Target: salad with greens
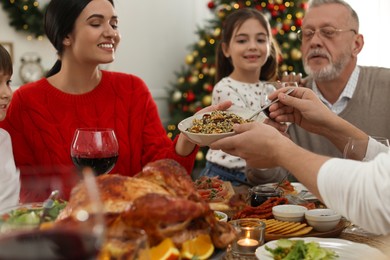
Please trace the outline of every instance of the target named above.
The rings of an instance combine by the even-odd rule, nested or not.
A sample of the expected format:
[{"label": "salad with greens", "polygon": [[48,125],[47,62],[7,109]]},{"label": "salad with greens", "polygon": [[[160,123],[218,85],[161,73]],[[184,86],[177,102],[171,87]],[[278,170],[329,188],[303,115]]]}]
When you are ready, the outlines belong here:
[{"label": "salad with greens", "polygon": [[47,222],[54,221],[62,210],[66,205],[66,202],[61,200],[54,200],[50,208],[45,212],[45,215],[41,222],[41,217],[43,213],[43,208],[42,203],[28,204],[19,206],[0,216],[0,224],[1,230],[14,226],[24,226],[37,227],[42,222]]},{"label": "salad with greens", "polygon": [[276,243],[277,247],[273,249],[265,245],[265,249],[270,252],[275,260],[330,260],[338,258],[338,256],[333,250],[326,248],[322,248],[319,243],[315,242],[306,242],[303,240],[299,240],[279,239]]}]

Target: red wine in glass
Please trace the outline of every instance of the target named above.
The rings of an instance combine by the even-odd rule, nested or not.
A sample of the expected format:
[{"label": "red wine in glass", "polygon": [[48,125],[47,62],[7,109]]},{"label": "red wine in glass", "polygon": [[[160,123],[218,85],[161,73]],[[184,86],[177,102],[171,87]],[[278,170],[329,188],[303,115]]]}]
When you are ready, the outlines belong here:
[{"label": "red wine in glass", "polygon": [[91,167],[95,171],[96,175],[101,175],[106,173],[110,171],[114,166],[118,158],[118,154],[116,156],[100,158],[90,158],[74,156],[72,159],[73,162],[79,170],[80,170],[87,166]]},{"label": "red wine in glass", "polygon": [[71,157],[74,164],[81,171],[84,167],[89,167],[93,169],[96,175],[101,175],[110,172],[117,162],[119,146],[113,129],[99,128],[79,128],[81,129],[76,129],[71,147]]}]

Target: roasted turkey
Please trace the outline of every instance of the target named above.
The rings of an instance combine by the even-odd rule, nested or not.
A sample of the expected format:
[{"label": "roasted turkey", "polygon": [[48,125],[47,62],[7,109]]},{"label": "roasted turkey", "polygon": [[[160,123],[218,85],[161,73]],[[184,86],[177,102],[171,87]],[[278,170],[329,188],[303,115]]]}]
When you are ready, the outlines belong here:
[{"label": "roasted turkey", "polygon": [[[128,177],[114,174],[102,175],[96,178],[98,184],[106,218],[108,236],[125,236],[128,227],[136,227],[144,229],[148,236],[150,247],[157,244],[169,236],[178,247],[185,241],[205,232],[211,235],[214,246],[218,248],[225,248],[235,237],[235,232],[229,223],[217,221],[207,202],[203,200],[196,190],[192,180],[183,167],[174,160],[164,159],[147,164],[140,173],[133,177]],[[80,182],[72,191],[69,202],[58,218],[56,224],[62,225],[71,224],[78,211],[82,209],[94,213],[88,202],[84,183]]]}]

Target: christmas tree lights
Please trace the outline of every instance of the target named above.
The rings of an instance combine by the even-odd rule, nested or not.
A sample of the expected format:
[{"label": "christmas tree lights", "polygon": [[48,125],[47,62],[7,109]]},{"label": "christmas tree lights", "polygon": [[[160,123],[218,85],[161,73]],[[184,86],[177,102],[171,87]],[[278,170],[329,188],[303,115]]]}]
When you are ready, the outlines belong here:
[{"label": "christmas tree lights", "polygon": [[[209,106],[212,100],[211,96],[215,80],[216,69],[215,65],[216,47],[219,41],[222,23],[228,14],[240,8],[255,8],[264,13],[269,20],[272,28],[272,32],[279,45],[282,54],[279,60],[280,65],[279,72],[299,72],[305,75],[301,59],[300,43],[297,37],[297,32],[301,26],[304,13],[307,8],[307,0],[285,1],[287,0],[255,0],[239,1],[211,0],[207,6],[214,15],[212,19],[208,20],[206,24],[203,28],[198,27],[196,33],[199,37],[198,41],[190,46],[190,52],[185,58],[185,63],[179,72],[176,72],[177,79],[169,89],[169,98],[168,102],[171,119],[167,126],[168,137],[172,138],[178,134],[177,124],[182,120],[192,115],[204,107]],[[204,147],[199,150],[196,159],[196,166],[203,167],[205,160],[205,154],[208,148]]]}]

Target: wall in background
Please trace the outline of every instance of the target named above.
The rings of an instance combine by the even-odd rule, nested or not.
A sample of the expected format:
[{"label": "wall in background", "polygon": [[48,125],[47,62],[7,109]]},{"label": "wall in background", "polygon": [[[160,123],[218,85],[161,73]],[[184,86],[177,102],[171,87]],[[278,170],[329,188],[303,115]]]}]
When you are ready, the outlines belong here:
[{"label": "wall in background", "polygon": [[[179,70],[181,66],[185,64],[185,57],[188,53],[188,46],[197,41],[195,33],[197,27],[209,13],[206,0],[180,0],[158,1],[124,0],[115,0],[116,9],[119,17],[119,27],[122,37],[121,42],[116,54],[116,60],[105,68],[112,70],[135,74],[145,80],[159,107],[160,114],[163,121],[167,120],[168,115],[166,99],[167,93],[166,88],[170,87],[170,82],[177,80],[174,72]],[[41,63],[45,69],[50,69],[56,60],[55,50],[46,38],[40,41],[36,40],[28,41],[26,35],[9,26],[8,14],[0,7],[0,42],[11,42],[13,46],[14,69],[13,86],[17,87],[22,84],[19,74],[19,70],[21,63],[20,59],[26,52],[37,52],[42,59]],[[42,5],[50,0],[39,0]]]},{"label": "wall in background", "polygon": [[[125,0],[115,0],[117,10],[120,20],[119,28],[122,35],[122,40],[117,53],[115,62],[109,65],[107,69],[124,72],[132,73],[139,76],[145,80],[158,104],[162,120],[166,121],[167,116],[166,89],[172,81],[177,80],[174,72],[179,70],[184,64],[185,57],[188,53],[188,46],[198,40],[194,33],[197,25],[201,25],[206,19],[212,16],[207,6],[208,0],[179,0],[157,1]],[[365,35],[365,45],[362,52],[359,56],[359,64],[390,67],[390,52],[387,46],[390,41],[390,36],[387,32],[388,28],[387,18],[390,14],[390,0],[373,0],[369,1],[353,0],[347,0],[359,13],[361,26],[360,31]],[[4,41],[13,43],[15,74],[13,78],[13,83],[16,87],[21,84],[18,72],[21,63],[20,58],[25,52],[36,52],[41,56],[43,68],[48,69],[53,65],[56,58],[55,51],[47,39],[28,41],[23,33],[16,32],[9,25],[7,14],[0,7],[0,42]],[[44,3],[50,0],[39,0]]]},{"label": "wall in background", "polygon": [[388,45],[390,41],[390,34],[388,33],[389,27],[388,17],[390,16],[390,0],[372,0],[368,1],[356,0],[346,0],[355,10],[358,14],[360,21],[360,33],[364,35],[365,44],[362,51],[358,57],[358,64],[365,65],[380,66],[390,68],[390,51]]}]

